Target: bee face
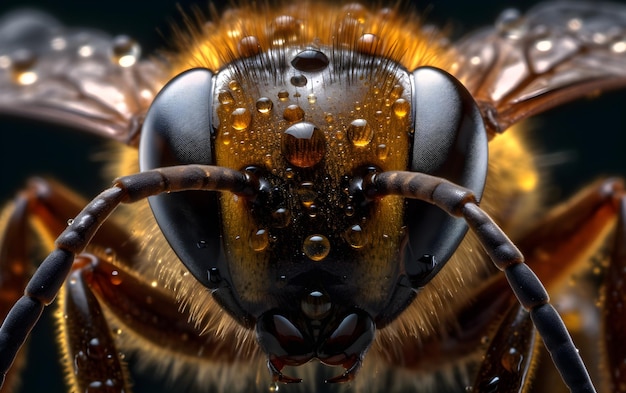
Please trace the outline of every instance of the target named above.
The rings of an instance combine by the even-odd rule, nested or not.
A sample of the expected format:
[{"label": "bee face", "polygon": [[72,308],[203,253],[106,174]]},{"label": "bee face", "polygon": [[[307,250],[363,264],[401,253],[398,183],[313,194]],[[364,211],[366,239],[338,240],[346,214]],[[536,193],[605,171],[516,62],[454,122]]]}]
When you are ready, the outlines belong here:
[{"label": "bee face", "polygon": [[[398,116],[393,104],[396,100],[412,101],[410,71],[395,65],[379,78],[389,81],[382,91],[374,92],[372,80],[332,74],[333,62],[329,61],[328,74],[300,69],[287,60],[286,72],[255,75],[255,80],[241,70],[251,71],[247,60],[257,54],[254,40],[243,41],[242,58],[212,76],[210,120],[213,131],[209,148],[212,164],[243,170],[266,181],[267,197],[261,201],[251,201],[232,195],[224,195],[215,201],[219,219],[223,224],[224,249],[227,269],[221,271],[235,290],[236,303],[245,310],[245,317],[240,320],[245,326],[247,319],[260,321],[262,334],[270,332],[268,340],[274,339],[282,317],[287,316],[288,322],[300,329],[300,324],[328,318],[330,308],[335,320],[328,329],[332,333],[347,318],[355,318],[363,327],[352,340],[370,345],[369,323],[377,325],[376,316],[387,306],[400,272],[397,264],[407,233],[405,202],[401,199],[363,208],[350,197],[351,180],[373,167],[380,171],[405,170],[410,166],[413,123],[410,109],[408,116]],[[394,123],[384,125],[398,131],[397,137],[386,140],[368,136],[369,131],[384,128],[381,118]],[[399,94],[382,112],[363,110],[375,106],[376,97],[390,97]],[[303,48],[282,55],[292,60],[307,51],[325,53],[325,47]],[[208,239],[196,235],[189,243],[199,249],[205,248]],[[337,92],[346,90],[347,85],[354,95],[343,98]],[[386,217],[384,228],[376,228],[370,223],[381,222],[380,217]],[[329,158],[350,157],[337,163]],[[205,269],[202,279],[212,279]],[[385,244],[372,239],[384,238]],[[311,89],[322,84],[325,89]],[[331,101],[324,95],[337,97]],[[298,139],[305,139],[304,148]]]}]

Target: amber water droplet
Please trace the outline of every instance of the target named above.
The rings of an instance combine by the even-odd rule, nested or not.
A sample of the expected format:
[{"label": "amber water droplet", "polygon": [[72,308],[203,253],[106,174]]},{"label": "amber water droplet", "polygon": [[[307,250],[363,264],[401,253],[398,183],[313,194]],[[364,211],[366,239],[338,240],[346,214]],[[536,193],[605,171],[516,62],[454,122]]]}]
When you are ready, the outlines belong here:
[{"label": "amber water droplet", "polygon": [[239,54],[243,57],[251,57],[257,55],[261,52],[261,47],[258,38],[255,36],[246,36],[241,39],[238,44],[238,50]]},{"label": "amber water droplet", "polygon": [[407,116],[410,110],[410,105],[408,101],[402,98],[398,98],[392,105],[392,109],[393,109],[395,115],[399,118],[403,118]]},{"label": "amber water droplet", "polygon": [[301,121],[304,119],[305,113],[303,109],[299,106],[294,104],[295,105],[290,105],[284,110],[283,115],[284,119],[288,121],[293,122]]},{"label": "amber water droplet", "polygon": [[378,51],[379,41],[378,37],[373,34],[367,33],[359,37],[356,44],[356,49],[360,52],[368,54],[377,54]]},{"label": "amber water droplet", "polygon": [[319,209],[317,205],[315,204],[311,204],[306,207],[307,209],[307,215],[312,218],[315,218],[317,215],[319,211]]},{"label": "amber water droplet", "polygon": [[286,43],[290,43],[298,39],[301,33],[303,26],[299,20],[289,15],[277,16],[270,25],[271,30],[272,42],[275,45],[282,45]]},{"label": "amber water droplet", "polygon": [[308,236],[304,241],[302,249],[305,255],[310,259],[314,261],[321,261],[329,254],[330,250],[330,242],[325,236],[317,234]]},{"label": "amber water droplet", "polygon": [[301,302],[301,307],[302,311],[308,318],[317,320],[322,319],[327,316],[332,307],[332,304],[330,300],[330,296],[320,291],[313,291],[306,295],[305,295]]},{"label": "amber water droplet", "polygon": [[279,392],[279,385],[276,383],[271,383],[268,388],[268,392],[271,393],[275,393]]},{"label": "amber water droplet", "polygon": [[138,43],[133,39],[125,35],[121,35],[114,38],[112,46],[112,61],[122,67],[130,67],[134,65],[140,57],[141,49]]},{"label": "amber water droplet", "polygon": [[273,108],[273,103],[269,98],[265,97],[260,97],[256,102],[256,110],[260,113],[265,114],[270,112]]},{"label": "amber water droplet", "polygon": [[317,97],[316,95],[311,93],[307,97],[308,102],[311,104],[315,104],[317,101]]},{"label": "amber water droplet", "polygon": [[289,93],[287,91],[283,90],[280,90],[277,95],[280,101],[287,101],[288,97],[289,97]]},{"label": "amber water droplet", "polygon": [[352,248],[359,249],[366,245],[368,241],[368,237],[360,225],[354,225],[344,232],[344,238]]},{"label": "amber water droplet", "polygon": [[384,160],[387,158],[389,151],[389,149],[387,145],[385,144],[378,144],[376,148],[376,154],[379,159]]},{"label": "amber water droplet", "polygon": [[291,84],[296,87],[301,87],[306,86],[306,85],[308,82],[307,78],[303,75],[294,75],[296,76],[292,76],[290,80]]},{"label": "amber water droplet", "polygon": [[245,108],[236,108],[231,114],[230,118],[231,122],[231,127],[236,130],[243,130],[247,128],[250,124],[251,120],[251,113]]},{"label": "amber water droplet", "polygon": [[111,284],[115,286],[119,285],[122,283],[122,279],[120,276],[118,271],[117,270],[113,270],[111,273],[110,280]]},{"label": "amber water droplet", "polygon": [[284,156],[291,164],[301,168],[305,168],[313,166],[320,162],[326,153],[325,138],[323,132],[314,125],[306,122],[299,122],[286,129],[282,136],[282,152]]},{"label": "amber water droplet", "polygon": [[347,205],[344,209],[344,214],[345,212],[346,216],[351,217],[354,215],[355,211],[355,210],[354,206],[350,205]]},{"label": "amber water droplet", "polygon": [[276,228],[285,228],[290,224],[291,220],[291,213],[287,208],[281,207],[272,212],[272,225]]},{"label": "amber water droplet", "polygon": [[508,352],[503,355],[501,361],[502,366],[508,371],[512,373],[518,373],[521,369],[524,357],[523,355],[514,348],[510,348]]},{"label": "amber water droplet", "polygon": [[374,134],[373,130],[365,119],[357,119],[352,121],[348,129],[348,137],[353,145],[360,147],[366,146],[372,141]]},{"label": "amber water droplet", "polygon": [[300,184],[298,191],[297,191],[300,198],[301,203],[306,207],[308,207],[312,205],[317,197],[317,193],[312,182],[307,181]]},{"label": "amber water droplet", "polygon": [[269,243],[269,236],[268,232],[264,229],[259,229],[252,232],[249,241],[250,246],[253,250],[258,252],[262,251],[266,249]]},{"label": "amber water droplet", "polygon": [[224,131],[221,135],[221,139],[223,144],[227,146],[228,145],[231,143],[231,137],[230,132],[226,131]]},{"label": "amber water droplet", "polygon": [[286,168],[285,171],[285,175],[286,179],[290,179],[289,180],[293,179],[295,174],[293,168]]},{"label": "amber water droplet", "polygon": [[395,100],[399,98],[400,98],[404,90],[404,88],[402,85],[398,84],[394,85],[389,95],[389,97],[391,100]]},{"label": "amber water droplet", "polygon": [[223,105],[230,105],[234,104],[235,101],[233,96],[231,92],[227,90],[222,90],[218,92],[218,101]]},{"label": "amber water droplet", "polygon": [[230,80],[228,84],[229,89],[236,92],[240,90],[242,88],[237,80]]}]

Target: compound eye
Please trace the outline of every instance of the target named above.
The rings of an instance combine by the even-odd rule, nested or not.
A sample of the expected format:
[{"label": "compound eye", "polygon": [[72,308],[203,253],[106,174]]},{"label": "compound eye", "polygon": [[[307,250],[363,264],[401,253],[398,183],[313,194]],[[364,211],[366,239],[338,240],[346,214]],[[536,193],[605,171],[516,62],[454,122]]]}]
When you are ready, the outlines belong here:
[{"label": "compound eye", "polygon": [[[141,170],[185,164],[213,164],[211,108],[213,92],[212,73],[205,69],[192,69],[181,74],[168,83],[156,97],[147,114],[142,130],[139,150]],[[226,273],[219,263],[223,259],[218,212],[218,196],[214,193],[197,191],[184,192],[160,195],[148,198],[151,208],[159,226],[173,250],[198,281],[211,288],[219,286],[220,280]]]},{"label": "compound eye", "polygon": [[[438,176],[470,189],[480,198],[485,184],[488,156],[487,137],[481,114],[472,96],[456,78],[442,70],[430,67],[423,67],[415,70],[412,74],[413,82],[412,103],[415,110],[414,118],[415,124],[410,170]],[[447,261],[458,246],[467,231],[466,222],[451,217],[436,207],[421,201],[409,200],[407,214],[409,242],[405,250],[405,266],[413,287],[420,287],[426,284]]]}]

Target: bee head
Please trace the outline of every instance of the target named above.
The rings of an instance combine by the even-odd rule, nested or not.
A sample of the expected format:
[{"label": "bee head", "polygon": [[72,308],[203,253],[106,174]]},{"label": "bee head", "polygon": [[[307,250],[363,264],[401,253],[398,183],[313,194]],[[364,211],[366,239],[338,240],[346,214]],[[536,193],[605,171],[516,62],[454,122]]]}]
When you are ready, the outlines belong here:
[{"label": "bee head", "polygon": [[277,380],[296,381],[280,372],[285,365],[300,365],[314,358],[331,365],[342,365],[347,370],[332,383],[351,379],[375,337],[375,330],[389,324],[411,303],[418,289],[427,284],[453,253],[468,228],[431,205],[392,196],[381,197],[366,186],[377,173],[396,170],[418,171],[444,177],[481,193],[486,171],[486,136],[476,104],[460,83],[443,71],[426,67],[410,72],[388,58],[372,55],[367,48],[359,51],[329,47],[283,47],[274,51],[256,52],[230,63],[217,74],[205,69],[190,70],[173,79],[156,98],[144,123],[140,152],[142,169],[184,164],[218,165],[244,171],[257,188],[253,197],[192,191],[151,197],[150,201],[155,217],[172,248],[196,279],[211,290],[216,301],[244,327],[255,328],[259,344],[268,356],[270,368]]}]

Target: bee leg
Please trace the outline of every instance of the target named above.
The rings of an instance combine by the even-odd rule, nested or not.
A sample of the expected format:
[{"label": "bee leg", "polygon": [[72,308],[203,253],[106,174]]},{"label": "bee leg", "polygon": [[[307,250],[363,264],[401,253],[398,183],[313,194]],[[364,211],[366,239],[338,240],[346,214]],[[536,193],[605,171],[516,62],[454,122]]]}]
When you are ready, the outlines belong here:
[{"label": "bee leg", "polygon": [[129,381],[125,366],[115,344],[110,327],[100,306],[99,302],[90,289],[89,284],[92,272],[90,258],[82,254],[76,257],[73,267],[74,271],[70,275],[64,289],[61,299],[62,309],[61,332],[60,340],[64,348],[64,358],[67,380],[71,391],[84,392],[95,390],[100,390],[110,392],[130,392]]},{"label": "bee leg", "polygon": [[[4,320],[12,306],[22,295],[29,278],[29,265],[28,246],[23,239],[28,239],[28,198],[22,193],[14,202],[4,208],[0,217],[0,318]],[[13,367],[6,377],[5,384],[7,391],[14,391],[19,381],[19,374],[25,363],[24,350],[21,355],[17,357]]]},{"label": "bee leg", "polygon": [[517,393],[527,384],[531,373],[538,342],[533,323],[528,312],[518,303],[514,303],[501,322],[486,351],[473,387],[473,392],[490,392]]},{"label": "bee leg", "polygon": [[[11,307],[23,295],[34,266],[33,258],[37,255],[34,250],[47,253],[54,248],[53,236],[63,231],[68,226],[68,218],[76,215],[86,203],[80,196],[55,181],[38,178],[29,179],[25,189],[18,193],[13,202],[4,209],[0,221],[0,318],[4,321]],[[106,221],[96,236],[94,244],[100,240],[119,241],[115,244],[124,244],[118,252],[123,255],[130,255],[137,246],[128,240],[128,234],[110,221]],[[22,365],[25,363],[25,350],[20,352],[6,378],[4,388],[8,391],[15,390]]]},{"label": "bee leg", "polygon": [[604,370],[608,375],[611,386],[610,391],[615,392],[626,392],[626,345],[624,345],[624,333],[626,329],[626,224],[626,195],[621,198],[617,227],[615,231],[614,247],[612,251],[611,260],[605,275],[603,296],[601,296],[602,317],[604,333],[604,346],[606,358],[606,363]]},{"label": "bee leg", "polygon": [[[546,286],[555,294],[564,293],[565,299],[557,297],[557,303],[564,301],[574,304],[570,319],[575,321],[568,327],[574,336],[584,357],[598,358],[600,352],[605,355],[604,364],[589,370],[595,380],[614,384],[608,391],[620,391],[617,387],[624,386],[626,375],[626,347],[621,344],[626,317],[621,307],[626,301],[626,292],[620,283],[623,279],[626,266],[626,238],[621,229],[626,221],[623,208],[625,193],[622,180],[606,179],[589,185],[567,201],[553,208],[534,226],[517,243],[527,258],[527,262]],[[607,247],[613,251],[612,259],[604,273],[604,295],[599,296],[604,332],[596,331],[597,321],[601,315],[596,308],[595,295],[600,285],[598,280],[587,277],[584,272],[593,270],[589,260],[598,255],[603,256]],[[548,367],[539,367],[537,371],[537,385],[551,386],[550,391],[558,388],[550,382],[555,380]],[[574,276],[579,276],[576,286],[567,285]],[[614,230],[615,234],[614,246],[608,240]],[[598,351],[598,341],[605,346]],[[610,371],[611,375],[601,375]],[[622,367],[623,373],[617,372]]]}]

